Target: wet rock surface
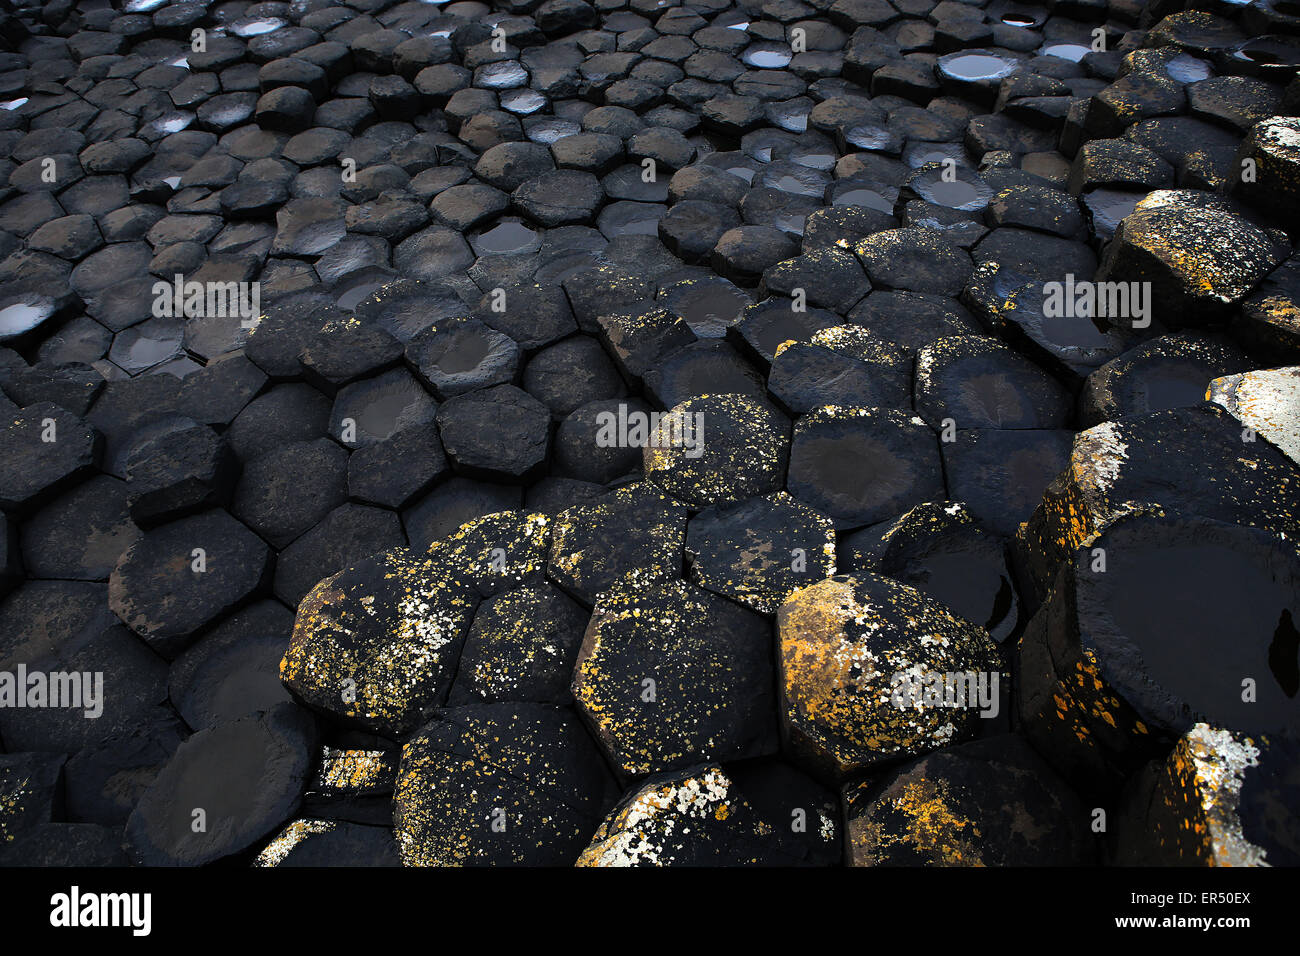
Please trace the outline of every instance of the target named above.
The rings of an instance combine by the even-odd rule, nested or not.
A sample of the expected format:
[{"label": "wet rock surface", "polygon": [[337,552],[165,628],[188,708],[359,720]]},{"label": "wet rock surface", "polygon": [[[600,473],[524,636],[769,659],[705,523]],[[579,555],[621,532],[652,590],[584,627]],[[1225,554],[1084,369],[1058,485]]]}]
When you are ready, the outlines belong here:
[{"label": "wet rock surface", "polygon": [[[1288,4],[1059,3],[1039,10],[990,3],[460,2],[90,4],[77,0],[0,13],[0,139],[9,148],[0,213],[0,862],[38,865],[679,865],[1295,863],[1300,529],[1300,260],[1293,251],[1300,200],[1297,21]],[[103,676],[101,704],[25,706],[41,682],[16,683],[22,674]],[[1105,838],[1087,828],[1094,793],[1120,818]]]}]

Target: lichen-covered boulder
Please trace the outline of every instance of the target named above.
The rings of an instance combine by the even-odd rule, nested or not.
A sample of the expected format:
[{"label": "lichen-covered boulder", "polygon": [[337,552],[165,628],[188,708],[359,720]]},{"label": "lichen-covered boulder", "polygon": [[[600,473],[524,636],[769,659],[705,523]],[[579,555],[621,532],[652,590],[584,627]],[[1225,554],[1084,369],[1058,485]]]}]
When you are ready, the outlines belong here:
[{"label": "lichen-covered boulder", "polygon": [[678,769],[703,760],[732,760],[769,754],[777,750],[770,629],[765,618],[687,582],[647,580],[634,573],[599,597],[577,659],[572,688],[578,707],[615,769],[630,776]]},{"label": "lichen-covered boulder", "polygon": [[851,576],[836,576],[796,592],[777,612],[782,726],[792,754],[804,765],[824,779],[838,779],[905,757],[915,756],[973,735],[982,713],[993,717],[1001,708],[1001,668],[996,646],[983,629],[955,616],[949,609],[911,587],[869,572]]},{"label": "lichen-covered boulder", "polygon": [[280,665],[281,680],[298,700],[338,720],[391,738],[407,735],[443,704],[456,671],[461,647],[480,597],[471,582],[406,549],[396,549],[373,556],[320,582],[301,602],[289,646]]},{"label": "lichen-covered boulder", "polygon": [[523,865],[570,865],[577,859],[615,796],[614,784],[596,748],[570,711],[538,704],[500,703],[447,709],[404,746],[394,793],[393,821],[402,862],[409,866]]}]

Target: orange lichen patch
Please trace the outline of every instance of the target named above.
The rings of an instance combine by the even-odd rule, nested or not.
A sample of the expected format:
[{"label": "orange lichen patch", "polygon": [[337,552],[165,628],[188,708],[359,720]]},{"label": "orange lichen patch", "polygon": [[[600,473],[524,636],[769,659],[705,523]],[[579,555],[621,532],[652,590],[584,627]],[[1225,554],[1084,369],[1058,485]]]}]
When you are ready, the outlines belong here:
[{"label": "orange lichen patch", "polygon": [[854,861],[860,865],[869,865],[887,860],[891,852],[902,846],[934,866],[985,866],[979,841],[982,835],[979,824],[968,817],[954,798],[949,782],[942,779],[906,779],[900,787],[891,787],[881,798],[888,810],[878,808],[870,817],[858,817],[850,823],[848,837],[854,851]]},{"label": "orange lichen patch", "polygon": [[384,792],[391,788],[396,769],[396,760],[383,751],[343,750],[325,746],[313,786],[315,789],[359,794]]}]

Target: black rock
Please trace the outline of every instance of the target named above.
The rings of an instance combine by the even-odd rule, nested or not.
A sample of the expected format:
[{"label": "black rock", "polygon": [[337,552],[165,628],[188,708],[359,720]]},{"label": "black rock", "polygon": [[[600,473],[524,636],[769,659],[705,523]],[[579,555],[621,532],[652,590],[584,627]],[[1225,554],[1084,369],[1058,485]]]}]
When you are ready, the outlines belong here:
[{"label": "black rock", "polygon": [[309,769],[316,730],[310,717],[292,704],[283,704],[266,713],[253,715],[197,733],[181,745],[133,810],[126,827],[129,857],[138,865],[201,865],[236,854],[257,842],[297,809]]},{"label": "black rock", "polygon": [[937,438],[921,419],[896,410],[825,406],[795,421],[787,485],[790,495],[833,519],[837,529],[846,529],[882,521],[918,503],[946,497]]},{"label": "black rock", "polygon": [[159,653],[174,657],[206,627],[223,614],[239,606],[264,584],[269,570],[270,551],[258,537],[222,510],[212,510],[149,530],[122,554],[109,580],[109,605],[117,616]]}]

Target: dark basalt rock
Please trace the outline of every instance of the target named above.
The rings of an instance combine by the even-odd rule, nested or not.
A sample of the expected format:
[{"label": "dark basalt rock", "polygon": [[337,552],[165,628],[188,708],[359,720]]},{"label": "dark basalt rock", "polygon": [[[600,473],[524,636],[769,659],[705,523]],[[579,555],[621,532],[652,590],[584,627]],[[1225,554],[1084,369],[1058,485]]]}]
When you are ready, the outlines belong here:
[{"label": "dark basalt rock", "polygon": [[847,536],[841,543],[841,562],[846,573],[872,571],[911,586],[952,609],[958,615],[984,628],[996,642],[1004,642],[1019,625],[1019,602],[1006,559],[1004,542],[980,525],[962,501],[949,503],[927,503],[914,507],[894,521],[875,525]]},{"label": "dark basalt rock", "polygon": [[1035,365],[996,340],[988,337],[963,335],[940,338],[917,352],[915,391],[917,413],[933,428],[1057,428],[1066,424],[1070,416],[1070,398],[1061,385]]},{"label": "dark basalt rock", "polygon": [[22,753],[0,754],[0,793],[4,794],[4,811],[0,818],[0,842],[8,844],[35,829],[51,823],[62,811],[62,784],[65,756],[54,754]]},{"label": "dark basalt rock", "polygon": [[50,402],[38,402],[9,418],[0,429],[0,507],[12,511],[31,508],[90,475],[99,463],[104,443],[103,437],[96,428]]},{"label": "dark basalt rock", "polygon": [[1108,362],[1090,375],[1079,398],[1079,424],[1087,428],[1098,424],[1171,408],[1193,406],[1204,401],[1210,381],[1221,376],[1247,371],[1253,363],[1246,354],[1221,337],[1186,333],[1159,337],[1141,345]]},{"label": "dark basalt rock", "polygon": [[463,649],[457,676],[449,695],[448,706],[505,701],[527,701],[562,704],[572,701],[569,685],[575,658],[590,616],[555,585],[542,581],[506,591],[484,601],[478,608]]},{"label": "dark basalt rock", "polygon": [[572,865],[615,795],[614,785],[596,749],[574,716],[562,710],[539,704],[497,703],[446,710],[404,746],[394,794],[394,827],[403,864],[410,866],[483,865]]},{"label": "dark basalt rock", "polygon": [[109,580],[109,606],[120,619],[159,653],[172,657],[186,647],[208,625],[252,596],[266,582],[271,558],[268,547],[258,537],[224,511],[212,510],[147,531],[121,555]]},{"label": "dark basalt rock", "polygon": [[624,576],[634,572],[643,579],[673,579],[680,576],[683,566],[682,548],[686,527],[687,509],[646,483],[638,483],[615,490],[591,504],[577,505],[555,516],[552,528],[552,543],[546,569],[547,576],[586,606],[593,605],[598,596]]},{"label": "dark basalt rock", "polygon": [[106,475],[99,475],[68,491],[22,523],[22,565],[32,576],[70,580],[105,581],[122,553],[140,535],[128,513],[128,489],[121,481]]},{"label": "dark basalt rock", "polygon": [[782,348],[774,360],[768,381],[768,389],[785,410],[795,416],[809,413],[821,406],[840,403],[857,407],[886,407],[910,409],[912,402],[910,350],[871,338],[869,330],[856,326],[838,326],[816,332],[807,342],[795,342]]},{"label": "dark basalt rock", "polygon": [[246,464],[234,494],[232,513],[277,549],[284,548],[300,534],[315,524],[346,498],[347,451],[325,437],[313,441],[288,444],[267,452]]},{"label": "dark basalt rock", "polygon": [[1162,204],[1140,208],[1122,222],[1107,248],[1095,278],[1103,282],[1150,282],[1154,320],[1172,329],[1208,323],[1226,316],[1289,252],[1276,238],[1227,210]]},{"label": "dark basalt rock", "polygon": [[1069,463],[1071,431],[1065,430],[1008,429],[958,429],[952,435],[952,440],[940,442],[949,494],[952,498],[965,502],[977,519],[999,535],[1013,537],[1022,522],[1028,519],[1042,498],[1043,492]]},{"label": "dark basalt rock", "polygon": [[831,521],[782,492],[733,504],[717,505],[701,511],[688,525],[685,551],[690,579],[701,586],[763,613],[772,614],[797,589],[835,573],[835,537]]},{"label": "dark basalt rock", "polygon": [[472,477],[513,482],[525,482],[544,465],[549,447],[550,414],[546,407],[522,390],[512,385],[499,385],[451,397],[438,408],[437,421],[444,449],[454,469]]},{"label": "dark basalt rock", "polygon": [[322,520],[281,552],[277,559],[273,587],[275,595],[288,606],[295,606],[309,592],[315,583],[341,565],[345,566],[369,556],[407,543],[398,516],[390,511],[347,502],[330,511]]},{"label": "dark basalt rock", "polygon": [[290,824],[267,845],[252,864],[257,867],[313,867],[336,866],[363,867],[396,867],[401,865],[393,832],[390,827],[361,825],[344,821],[301,819]]},{"label": "dark basalt rock", "polygon": [[405,353],[407,360],[422,382],[442,401],[459,394],[481,388],[510,383],[517,377],[520,360],[520,349],[511,338],[473,319],[442,320],[416,335],[406,345]]},{"label": "dark basalt rock", "polygon": [[969,255],[933,231],[921,229],[901,229],[878,232],[856,244],[853,249],[863,265],[873,287],[903,291],[955,295],[961,291],[972,268]]},{"label": "dark basalt rock", "polygon": [[357,500],[387,508],[401,509],[422,494],[449,470],[436,427],[432,423],[405,428],[384,441],[370,444],[356,450],[348,458],[347,485],[349,495]]},{"label": "dark basalt rock", "polygon": [[523,371],[522,387],[549,408],[555,417],[566,416],[589,402],[621,397],[626,393],[626,388],[614,365],[597,340],[585,335],[575,335],[543,348],[530,359]]},{"label": "dark basalt rock", "polygon": [[256,714],[197,733],[182,744],[142,796],[126,825],[128,855],[136,865],[200,865],[231,856],[254,844],[296,810],[308,773],[316,730],[310,716],[292,704],[282,704],[265,713]]},{"label": "dark basalt rock", "polygon": [[350,447],[361,447],[388,440],[404,429],[431,423],[436,415],[438,405],[408,371],[398,367],[371,378],[353,383],[341,389],[335,399],[330,417],[330,436]]},{"label": "dark basalt rock", "polygon": [[[1058,572],[1050,599],[1030,622],[1020,646],[1019,705],[1029,739],[1062,773],[1095,790],[1112,788],[1200,722],[1248,734],[1293,734],[1299,714],[1292,699],[1297,683],[1294,653],[1297,585],[1300,561],[1294,545],[1269,532],[1203,518],[1139,512],[1115,522],[1082,546]],[[1249,678],[1258,695],[1246,701],[1242,683]],[[1161,621],[1153,620],[1149,608],[1161,607]],[[1221,638],[1229,628],[1235,639],[1226,645]]]},{"label": "dark basalt rock", "polygon": [[875,523],[921,502],[946,497],[936,436],[921,419],[893,409],[853,408],[827,405],[795,421],[787,487],[793,497],[831,518],[839,530]]},{"label": "dark basalt rock", "polygon": [[1105,423],[1077,434],[1067,467],[1046,489],[1042,501],[1017,536],[1019,553],[1036,600],[1041,600],[1063,562],[1072,558],[1077,548],[1125,514],[1144,506],[1161,508],[1168,513],[1193,515],[1265,529],[1290,536],[1296,533],[1296,518],[1285,502],[1291,501],[1300,476],[1293,462],[1266,442],[1250,441],[1251,432],[1217,406],[1203,405],[1156,412],[1119,422]]},{"label": "dark basalt rock", "polygon": [[134,444],[125,461],[126,492],[132,520],[143,529],[229,503],[240,468],[227,440],[205,424],[177,421],[174,428]]}]

